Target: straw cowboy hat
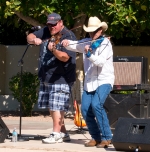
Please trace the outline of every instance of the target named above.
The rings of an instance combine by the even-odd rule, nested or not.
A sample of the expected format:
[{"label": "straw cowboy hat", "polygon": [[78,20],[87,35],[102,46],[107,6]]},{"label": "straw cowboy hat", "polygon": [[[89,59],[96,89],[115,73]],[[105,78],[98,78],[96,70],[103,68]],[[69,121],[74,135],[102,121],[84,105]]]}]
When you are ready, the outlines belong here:
[{"label": "straw cowboy hat", "polygon": [[83,24],[83,29],[87,32],[93,32],[97,30],[98,28],[102,27],[102,30],[105,31],[107,30],[108,26],[106,23],[107,22],[101,22],[95,15],[94,17],[90,17],[88,22],[88,26],[87,27],[84,25]]}]

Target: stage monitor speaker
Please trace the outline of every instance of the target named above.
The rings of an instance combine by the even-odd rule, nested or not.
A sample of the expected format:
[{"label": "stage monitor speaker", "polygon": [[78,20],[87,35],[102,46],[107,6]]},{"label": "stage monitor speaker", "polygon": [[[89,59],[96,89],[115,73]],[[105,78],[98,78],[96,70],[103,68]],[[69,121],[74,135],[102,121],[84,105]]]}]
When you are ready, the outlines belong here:
[{"label": "stage monitor speaker", "polygon": [[9,130],[1,118],[0,119],[0,143],[3,143],[7,136],[10,132]]},{"label": "stage monitor speaker", "polygon": [[128,94],[114,93],[110,93],[105,102],[104,105],[105,110],[106,110],[110,125],[112,132],[114,132],[116,126],[118,121],[119,117],[134,118],[145,118],[150,119],[150,93],[143,93],[139,91],[135,91],[132,93]]},{"label": "stage monitor speaker", "polygon": [[142,119],[130,118],[126,118],[120,117],[118,120],[115,130],[112,140],[112,143],[117,151],[140,151],[144,152],[145,151],[150,151],[150,119]]},{"label": "stage monitor speaker", "polygon": [[137,57],[129,56],[116,56],[118,57],[114,57],[113,60],[114,67],[115,79],[114,85],[131,85],[140,84],[144,84],[148,83],[148,59],[142,56]]}]

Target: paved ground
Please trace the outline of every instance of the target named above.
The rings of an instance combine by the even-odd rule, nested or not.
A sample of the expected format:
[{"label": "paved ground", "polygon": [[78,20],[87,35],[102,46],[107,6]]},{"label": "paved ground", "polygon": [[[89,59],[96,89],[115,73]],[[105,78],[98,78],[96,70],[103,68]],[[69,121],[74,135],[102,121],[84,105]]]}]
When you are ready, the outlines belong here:
[{"label": "paved ground", "polygon": [[[91,138],[90,137],[87,131],[83,135],[74,124],[73,119],[69,118],[65,118],[66,127],[71,137],[71,142],[66,142],[54,144],[43,144],[39,138],[40,136],[42,139],[43,135],[45,137],[49,135],[49,134],[52,130],[52,121],[50,116],[44,116],[24,117],[23,118],[12,116],[8,116],[4,115],[6,116],[1,116],[2,121],[4,122],[10,131],[11,133],[14,127],[16,127],[19,134],[21,129],[21,136],[25,137],[29,137],[30,141],[19,141],[15,143],[11,142],[11,138],[5,138],[4,143],[0,143],[0,152],[44,152],[48,151],[61,152],[109,152],[116,151],[112,144],[107,148],[106,149],[102,148],[102,149],[94,147],[84,147],[84,142],[89,140]],[[21,121],[21,128],[20,127],[20,119]]]}]

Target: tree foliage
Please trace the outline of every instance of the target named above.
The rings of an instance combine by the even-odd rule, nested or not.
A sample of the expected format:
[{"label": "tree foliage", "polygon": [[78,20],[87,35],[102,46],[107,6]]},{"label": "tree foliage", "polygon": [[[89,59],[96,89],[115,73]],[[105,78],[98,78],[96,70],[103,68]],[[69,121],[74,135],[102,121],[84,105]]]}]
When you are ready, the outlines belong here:
[{"label": "tree foliage", "polygon": [[16,16],[8,22],[13,22],[16,26],[19,20],[17,19],[19,18],[26,22],[28,26],[35,26],[39,25],[44,26],[46,21],[46,17],[49,13],[54,12],[60,13],[62,17],[66,26],[72,28],[74,24],[74,19],[78,16],[82,14],[87,14],[89,18],[89,16],[96,16],[100,17],[102,21],[107,21],[109,28],[106,34],[113,35],[114,41],[118,42],[125,39],[130,45],[132,44],[136,45],[141,44],[141,41],[145,41],[150,42],[146,39],[149,38],[150,26],[150,15],[149,11],[150,5],[150,0],[141,0],[143,1],[137,0],[93,0],[95,1],[89,0],[41,0],[1,0],[0,5],[0,19],[3,20],[3,23],[6,22],[8,17]]}]

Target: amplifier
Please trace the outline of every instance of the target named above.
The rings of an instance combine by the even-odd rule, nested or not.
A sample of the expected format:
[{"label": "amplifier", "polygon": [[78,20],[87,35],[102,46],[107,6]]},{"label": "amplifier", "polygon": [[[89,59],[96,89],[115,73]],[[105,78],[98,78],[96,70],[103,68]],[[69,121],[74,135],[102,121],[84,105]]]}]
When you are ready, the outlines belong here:
[{"label": "amplifier", "polygon": [[[129,56],[118,56],[113,58],[114,70],[115,77],[114,88],[116,90],[121,90],[123,86],[131,86],[131,88],[135,88],[133,87],[142,84],[147,84],[148,82],[148,59],[145,57],[141,56],[137,57]],[[121,88],[119,87],[122,86]]]}]

